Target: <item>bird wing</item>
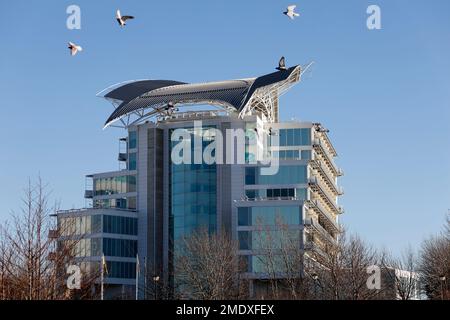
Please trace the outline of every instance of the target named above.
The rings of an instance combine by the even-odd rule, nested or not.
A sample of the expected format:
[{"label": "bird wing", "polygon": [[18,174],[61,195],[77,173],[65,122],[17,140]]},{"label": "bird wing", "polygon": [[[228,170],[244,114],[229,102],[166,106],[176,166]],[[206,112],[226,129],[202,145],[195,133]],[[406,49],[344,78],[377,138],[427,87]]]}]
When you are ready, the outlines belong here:
[{"label": "bird wing", "polygon": [[296,7],[296,5],[291,5],[287,7],[287,9],[289,12],[294,11],[294,10]]},{"label": "bird wing", "polygon": [[134,19],[134,16],[129,16],[127,15],[122,17],[122,21],[125,21],[129,19]]},{"label": "bird wing", "polygon": [[121,19],[121,15],[120,10],[117,10],[116,14],[116,18],[119,19]]},{"label": "bird wing", "polygon": [[70,48],[75,46],[75,44],[71,42],[68,43],[68,44]]},{"label": "bird wing", "polygon": [[83,51],[83,48],[80,46],[76,46],[76,49],[79,51]]},{"label": "bird wing", "polygon": [[279,62],[279,67],[281,68],[285,68],[285,58],[284,56],[282,57],[281,58]]},{"label": "bird wing", "polygon": [[76,46],[73,46],[69,49],[71,49],[71,55],[74,56],[77,52],[78,50]]}]

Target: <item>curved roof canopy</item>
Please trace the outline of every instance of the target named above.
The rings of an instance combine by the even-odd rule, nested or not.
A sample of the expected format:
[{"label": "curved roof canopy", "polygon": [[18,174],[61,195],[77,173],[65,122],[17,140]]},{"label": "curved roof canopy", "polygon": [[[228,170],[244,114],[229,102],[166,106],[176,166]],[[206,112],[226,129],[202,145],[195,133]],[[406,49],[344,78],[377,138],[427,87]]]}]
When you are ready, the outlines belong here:
[{"label": "curved roof canopy", "polygon": [[295,66],[284,70],[279,71],[256,78],[192,84],[168,80],[142,80],[130,82],[117,86],[113,90],[109,88],[102,91],[109,91],[102,96],[108,100],[112,101],[116,108],[106,121],[105,128],[120,119],[125,126],[130,125],[122,120],[126,116],[134,115],[141,119],[166,113],[168,106],[195,105],[212,105],[243,116],[255,109],[265,114],[269,121],[273,121],[277,118],[274,108],[279,95],[300,80],[302,71],[300,66]]}]

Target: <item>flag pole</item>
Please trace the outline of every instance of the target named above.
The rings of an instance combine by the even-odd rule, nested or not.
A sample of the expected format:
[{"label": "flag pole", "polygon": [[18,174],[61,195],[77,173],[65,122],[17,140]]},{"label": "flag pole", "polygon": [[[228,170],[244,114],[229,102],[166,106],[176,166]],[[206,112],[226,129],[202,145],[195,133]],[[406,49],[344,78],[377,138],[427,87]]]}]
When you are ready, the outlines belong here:
[{"label": "flag pole", "polygon": [[144,300],[148,299],[147,298],[147,275],[148,277],[147,272],[147,257],[144,257]]},{"label": "flag pole", "polygon": [[105,258],[104,254],[102,254],[101,271],[101,299],[103,302],[104,298],[104,270],[105,262]]},{"label": "flag pole", "polygon": [[138,291],[139,293],[139,268],[140,270],[139,262],[139,258],[137,253],[136,258],[136,274],[135,295],[136,295],[135,299],[138,300],[139,300]]}]

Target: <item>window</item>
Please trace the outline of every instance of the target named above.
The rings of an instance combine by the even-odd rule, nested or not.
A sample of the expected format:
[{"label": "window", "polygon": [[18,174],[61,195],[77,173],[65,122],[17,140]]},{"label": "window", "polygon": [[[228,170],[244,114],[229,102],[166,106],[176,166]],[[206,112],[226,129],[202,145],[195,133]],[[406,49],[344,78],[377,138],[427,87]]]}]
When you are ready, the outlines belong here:
[{"label": "window", "polygon": [[129,153],[128,168],[130,170],[136,170],[137,168],[137,154],[135,153]]},{"label": "window", "polygon": [[290,225],[300,225],[301,219],[301,207],[297,206],[280,206],[276,207],[242,207],[238,208],[238,226],[274,226],[280,223]]},{"label": "window", "polygon": [[137,240],[116,239],[108,238],[103,238],[103,252],[105,256],[124,257],[136,257],[137,251]]},{"label": "window", "polygon": [[250,221],[250,215],[249,215],[251,208],[243,207],[239,207],[238,210],[238,225],[241,226],[248,226]]},{"label": "window", "polygon": [[94,184],[95,188],[94,193],[95,196],[108,195],[118,194],[130,192],[136,192],[136,176],[132,175],[128,176],[119,176],[107,178],[100,178],[94,179]]},{"label": "window", "polygon": [[130,176],[126,177],[128,178],[128,185],[127,192],[136,192],[136,176]]},{"label": "window", "polygon": [[111,233],[127,235],[137,235],[137,220],[136,218],[116,216],[104,215],[103,218],[103,232],[107,233]]},{"label": "window", "polygon": [[239,249],[242,250],[251,250],[251,232],[247,231],[240,231],[238,232],[239,244]]},{"label": "window", "polygon": [[307,189],[303,188],[301,189],[296,189],[296,197],[300,200],[307,200]]},{"label": "window", "polygon": [[288,166],[280,166],[278,173],[274,175],[260,175],[260,168],[252,167],[246,168],[245,177],[245,181],[246,185],[281,184],[303,184],[307,182],[307,168],[305,165],[299,166],[298,165]]},{"label": "window", "polygon": [[256,184],[256,172],[257,168],[255,167],[247,167],[245,173],[245,181],[246,185],[252,185]]},{"label": "window", "polygon": [[304,150],[302,151],[301,152],[301,159],[304,160],[311,160],[312,158],[311,153],[312,152],[308,150]]},{"label": "window", "polygon": [[280,139],[279,140],[279,146],[302,146],[311,145],[311,129],[309,128],[298,128],[294,129],[280,129],[279,132]]},{"label": "window", "polygon": [[111,261],[107,261],[107,267],[108,271],[107,276],[109,278],[120,278],[131,279],[136,277],[136,263],[124,262]]},{"label": "window", "polygon": [[130,131],[129,134],[129,145],[128,143],[129,149],[135,149],[137,146],[137,132],[135,131]]}]

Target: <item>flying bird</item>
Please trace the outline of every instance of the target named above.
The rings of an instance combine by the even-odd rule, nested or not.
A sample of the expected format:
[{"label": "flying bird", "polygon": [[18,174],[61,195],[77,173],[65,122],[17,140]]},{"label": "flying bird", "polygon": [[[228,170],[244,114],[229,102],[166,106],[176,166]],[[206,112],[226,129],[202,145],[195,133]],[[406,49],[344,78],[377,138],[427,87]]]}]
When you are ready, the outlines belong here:
[{"label": "flying bird", "polygon": [[285,58],[284,56],[279,60],[279,64],[277,68],[276,69],[280,71],[286,70],[287,69],[285,65]]},{"label": "flying bird", "polygon": [[299,14],[295,12],[296,5],[292,5],[288,6],[286,11],[284,12],[283,13],[291,19],[295,19],[294,18],[299,16]]},{"label": "flying bird", "polygon": [[117,10],[116,14],[116,18],[120,26],[122,27],[126,25],[125,21],[130,19],[134,19],[134,16],[130,16],[128,15],[122,16],[120,10]]},{"label": "flying bird", "polygon": [[68,47],[70,50],[71,56],[72,56],[76,55],[79,51],[81,52],[83,50],[82,47],[75,44],[71,42],[68,43]]}]

